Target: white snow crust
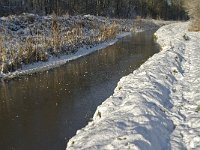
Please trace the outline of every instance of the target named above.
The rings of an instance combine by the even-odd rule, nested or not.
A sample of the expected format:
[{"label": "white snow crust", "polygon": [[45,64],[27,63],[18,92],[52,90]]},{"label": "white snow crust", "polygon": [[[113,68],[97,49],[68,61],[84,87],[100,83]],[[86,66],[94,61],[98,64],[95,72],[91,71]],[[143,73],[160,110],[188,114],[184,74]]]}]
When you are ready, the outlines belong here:
[{"label": "white snow crust", "polygon": [[[182,23],[182,22],[161,27],[155,34],[158,39],[158,43],[162,46],[162,51],[152,57],[138,69],[129,75],[122,78],[118,84],[113,94],[98,107],[93,117],[93,119],[87,126],[82,129],[77,131],[77,134],[67,143],[67,149],[71,150],[84,149],[140,149],[144,150],[191,149],[200,149],[200,113],[197,108],[200,104],[200,33],[190,32],[187,31],[188,23]],[[184,37],[188,37],[187,41]]]}]

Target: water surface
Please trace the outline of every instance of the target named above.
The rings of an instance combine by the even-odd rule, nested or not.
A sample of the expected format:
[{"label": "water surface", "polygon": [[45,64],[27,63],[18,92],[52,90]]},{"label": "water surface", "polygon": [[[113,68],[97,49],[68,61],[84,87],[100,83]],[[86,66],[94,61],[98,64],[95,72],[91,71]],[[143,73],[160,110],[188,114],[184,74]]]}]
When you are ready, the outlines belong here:
[{"label": "water surface", "polygon": [[69,62],[61,67],[45,72],[30,76],[24,77],[0,84],[0,149],[5,150],[63,150],[66,148],[66,144],[70,137],[74,136],[77,129],[84,127],[93,115],[97,106],[101,104],[105,99],[112,95],[115,87],[120,78],[132,72],[137,68],[151,56],[158,51],[158,47],[154,42],[152,36],[153,31],[149,31],[132,35],[124,38],[114,45],[77,60]]}]

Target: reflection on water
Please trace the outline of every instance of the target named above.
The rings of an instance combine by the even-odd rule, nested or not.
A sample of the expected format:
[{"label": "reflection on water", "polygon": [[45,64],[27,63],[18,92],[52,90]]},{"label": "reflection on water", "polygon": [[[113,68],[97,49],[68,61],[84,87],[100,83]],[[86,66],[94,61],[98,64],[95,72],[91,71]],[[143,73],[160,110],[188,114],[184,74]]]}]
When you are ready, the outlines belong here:
[{"label": "reflection on water", "polygon": [[67,142],[76,132],[76,130],[85,126],[94,113],[96,107],[112,94],[120,78],[130,73],[137,68],[148,58],[158,51],[158,49],[152,38],[152,31],[130,36],[123,39],[116,44],[105,49],[101,50],[83,58],[73,61],[61,67],[45,72],[36,75],[25,77],[0,84],[0,149],[5,150],[28,150],[64,150]]}]

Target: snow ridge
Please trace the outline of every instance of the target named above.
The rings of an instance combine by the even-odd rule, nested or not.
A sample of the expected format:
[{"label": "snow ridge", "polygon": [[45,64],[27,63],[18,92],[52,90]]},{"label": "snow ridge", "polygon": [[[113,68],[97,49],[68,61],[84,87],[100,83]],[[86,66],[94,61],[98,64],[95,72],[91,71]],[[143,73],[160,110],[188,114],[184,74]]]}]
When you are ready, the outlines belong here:
[{"label": "snow ridge", "polygon": [[137,70],[125,77],[121,79],[112,96],[103,102],[97,109],[91,122],[84,128],[78,131],[76,136],[75,136],[67,143],[67,149],[71,150],[76,149],[146,149],[150,150],[175,149],[200,149],[200,115],[197,108],[200,104],[199,94],[200,92],[200,78],[198,73],[200,72],[200,43],[200,33],[191,33],[187,31],[188,23],[177,23],[161,27],[155,34],[158,38],[158,43],[162,46],[162,51],[152,57]]}]

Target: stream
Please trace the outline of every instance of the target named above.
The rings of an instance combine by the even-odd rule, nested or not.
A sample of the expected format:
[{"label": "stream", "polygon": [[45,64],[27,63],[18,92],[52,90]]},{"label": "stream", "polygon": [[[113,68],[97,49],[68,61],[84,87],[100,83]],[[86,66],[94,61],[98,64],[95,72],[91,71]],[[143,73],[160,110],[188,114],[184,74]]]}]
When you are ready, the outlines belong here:
[{"label": "stream", "polygon": [[5,150],[64,150],[69,139],[76,134],[77,130],[84,127],[92,117],[97,107],[112,94],[119,81],[122,77],[131,73],[147,60],[151,56],[159,51],[158,45],[154,42],[153,37],[154,31],[147,31],[141,33],[133,34],[120,40],[115,44],[104,49],[95,52],[89,55],[70,62],[60,67],[44,72],[35,74],[31,76],[24,76],[20,78],[11,80],[6,82],[0,83],[0,149]]}]

